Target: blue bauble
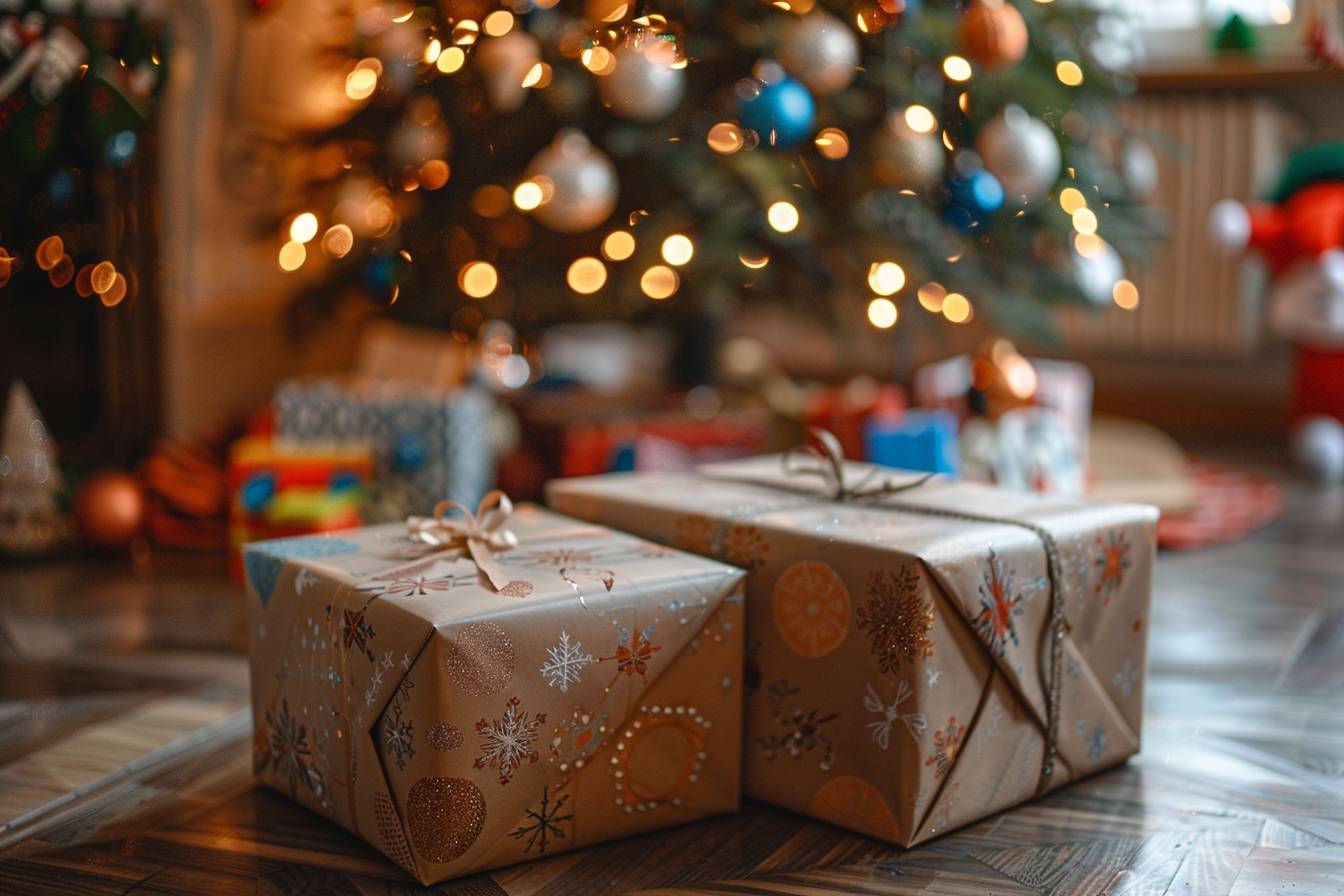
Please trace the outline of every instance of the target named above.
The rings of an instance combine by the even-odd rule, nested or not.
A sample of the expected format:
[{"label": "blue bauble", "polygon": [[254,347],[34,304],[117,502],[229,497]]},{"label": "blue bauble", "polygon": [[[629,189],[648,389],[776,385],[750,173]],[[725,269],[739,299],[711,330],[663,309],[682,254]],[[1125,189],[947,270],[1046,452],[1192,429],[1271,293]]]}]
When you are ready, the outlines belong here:
[{"label": "blue bauble", "polygon": [[240,503],[248,513],[255,514],[263,512],[270,504],[276,493],[276,477],[274,472],[264,471],[254,474],[244,481],[239,492]]},{"label": "blue bauble", "polygon": [[115,167],[122,167],[129,163],[135,156],[138,145],[138,141],[135,132],[128,130],[123,130],[111,136],[106,142],[104,148],[104,152],[107,162]]},{"label": "blue bauble", "polygon": [[414,433],[403,433],[396,440],[393,446],[391,459],[393,468],[397,471],[405,473],[414,472],[423,467],[427,460],[427,448],[422,438]]},{"label": "blue bauble", "polygon": [[789,77],[785,77],[776,82],[762,85],[757,95],[739,102],[738,114],[741,126],[758,132],[762,145],[789,148],[809,139],[812,135],[816,109],[812,96],[802,83]]},{"label": "blue bauble", "polygon": [[379,254],[369,259],[364,271],[364,286],[377,298],[384,301],[388,300],[404,278],[406,273],[406,264],[398,254]]},{"label": "blue bauble", "polygon": [[967,175],[954,175],[948,179],[949,201],[944,215],[949,224],[964,232],[968,232],[976,228],[990,215],[1002,206],[1004,199],[1003,186],[989,171],[980,170]]}]

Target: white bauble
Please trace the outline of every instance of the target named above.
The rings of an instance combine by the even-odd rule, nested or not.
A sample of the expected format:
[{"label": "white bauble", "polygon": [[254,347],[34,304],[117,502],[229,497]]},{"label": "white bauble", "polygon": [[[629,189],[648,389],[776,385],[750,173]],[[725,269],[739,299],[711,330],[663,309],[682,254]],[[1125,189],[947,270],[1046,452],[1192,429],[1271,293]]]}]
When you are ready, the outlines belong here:
[{"label": "white bauble", "polygon": [[854,80],[860,58],[858,41],[852,29],[843,21],[818,9],[805,15],[792,17],[782,26],[778,52],[780,60],[789,73],[805,84],[814,94],[823,95],[836,92],[848,86]]},{"label": "white bauble", "polygon": [[1152,149],[1146,142],[1136,139],[1127,140],[1121,152],[1121,171],[1126,182],[1139,196],[1148,196],[1156,189],[1159,176],[1158,162]]},{"label": "white bauble", "polygon": [[543,225],[558,232],[575,233],[589,230],[604,222],[614,209],[619,190],[616,170],[607,156],[592,145],[586,136],[577,130],[565,129],[558,134],[553,142],[535,155],[525,173],[525,177],[542,185],[543,201],[532,213]]},{"label": "white bauble", "polygon": [[487,96],[493,108],[502,113],[514,112],[523,105],[529,90],[523,86],[523,79],[540,59],[541,50],[538,41],[520,27],[516,27],[503,36],[483,39],[474,51],[474,63],[481,74]]},{"label": "white bauble", "polygon": [[1248,245],[1251,233],[1251,222],[1249,213],[1244,205],[1235,199],[1224,199],[1217,202],[1209,209],[1208,228],[1210,237],[1215,244],[1230,252],[1241,251]]},{"label": "white bauble", "polygon": [[999,180],[1008,199],[1032,201],[1040,198],[1058,180],[1061,162],[1060,148],[1052,130],[1042,121],[1029,115],[1020,106],[1010,105],[981,129],[975,145],[986,169]]},{"label": "white bauble", "polygon": [[1073,256],[1073,270],[1076,283],[1089,301],[1098,305],[1104,305],[1112,301],[1115,284],[1124,277],[1124,266],[1119,254],[1107,243],[1099,240],[1085,255],[1074,249]]},{"label": "white bauble", "polygon": [[1293,454],[1297,463],[1308,470],[1322,482],[1337,483],[1344,479],[1344,424],[1332,417],[1318,416],[1306,419],[1293,434]]},{"label": "white bauble", "polygon": [[918,132],[909,127],[901,113],[893,111],[882,130],[873,138],[873,176],[881,184],[902,188],[921,189],[941,179],[945,162],[943,145],[935,134]]},{"label": "white bauble", "polygon": [[651,122],[664,118],[674,110],[685,94],[685,70],[672,65],[677,62],[675,45],[667,41],[653,41],[643,48],[621,47],[615,51],[615,66],[611,73],[597,78],[598,93],[603,105],[619,117],[638,122]]}]

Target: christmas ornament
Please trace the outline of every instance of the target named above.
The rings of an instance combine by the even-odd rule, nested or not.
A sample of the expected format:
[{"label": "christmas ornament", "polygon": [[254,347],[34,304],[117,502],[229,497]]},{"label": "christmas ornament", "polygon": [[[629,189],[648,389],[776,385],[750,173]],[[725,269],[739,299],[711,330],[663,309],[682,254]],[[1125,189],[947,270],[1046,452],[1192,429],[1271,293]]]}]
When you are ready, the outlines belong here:
[{"label": "christmas ornament", "polygon": [[62,486],[55,447],[23,381],[15,380],[11,385],[3,420],[0,424],[0,553],[17,556],[35,555],[49,552],[64,541],[68,528],[67,521],[58,509],[56,497]]},{"label": "christmas ornament", "polygon": [[921,189],[930,185],[941,177],[944,167],[944,147],[933,133],[921,133],[911,128],[900,111],[893,111],[887,118],[885,126],[873,139],[873,175],[880,183],[900,188]]},{"label": "christmas ornament", "polygon": [[1028,43],[1028,31],[1021,14],[1005,0],[974,0],[963,15],[960,25],[960,44],[964,53],[983,68],[990,69],[1013,64],[1021,60],[1025,54]]},{"label": "christmas ornament", "polygon": [[125,548],[139,534],[145,521],[146,499],[140,484],[133,476],[118,470],[106,470],[93,475],[82,483],[75,497],[74,518],[82,540],[89,545],[99,548]]},{"label": "christmas ornament", "polygon": [[1089,242],[1085,253],[1074,249],[1072,261],[1075,281],[1086,298],[1095,305],[1105,305],[1112,301],[1115,284],[1124,276],[1124,264],[1118,253],[1107,243],[1098,239]]},{"label": "christmas ornament", "polygon": [[1029,202],[1039,199],[1055,182],[1059,175],[1061,160],[1060,148],[1054,134],[1044,122],[1027,114],[1020,106],[1009,104],[1002,112],[983,127],[976,140],[976,147],[987,170],[999,180],[1007,196]]},{"label": "christmas ornament", "polygon": [[979,227],[986,218],[1002,206],[1004,199],[1004,189],[992,173],[984,170],[977,170],[965,175],[955,174],[948,179],[948,204],[945,210],[945,217],[949,224],[964,232],[969,232]]},{"label": "christmas ornament", "polygon": [[1149,196],[1156,189],[1159,173],[1157,159],[1151,147],[1145,142],[1139,139],[1132,139],[1125,142],[1121,151],[1121,171],[1126,183],[1140,196]]},{"label": "christmas ornament", "polygon": [[805,86],[800,82],[786,76],[769,83],[759,83],[759,89],[751,90],[739,98],[739,118],[742,125],[758,134],[762,142],[777,148],[790,148],[810,138],[815,116],[815,102]]},{"label": "christmas ornament", "polygon": [[598,93],[603,105],[619,117],[634,121],[651,122],[664,118],[678,105],[685,93],[685,69],[672,67],[677,62],[675,45],[672,41],[654,40],[643,47],[623,46],[615,52],[615,69],[608,74],[597,78]]},{"label": "christmas ornament", "polygon": [[783,26],[779,46],[779,57],[785,68],[817,95],[826,95],[843,89],[851,83],[855,76],[860,57],[858,42],[854,33],[846,23],[817,8],[808,14],[789,18]]},{"label": "christmas ornament", "polygon": [[1304,421],[1293,434],[1293,455],[1296,462],[1309,471],[1322,482],[1337,483],[1344,479],[1344,424],[1331,416],[1315,416]]},{"label": "christmas ornament", "polygon": [[510,113],[520,108],[526,100],[528,89],[523,86],[524,79],[541,58],[541,49],[536,39],[521,28],[515,27],[503,36],[485,39],[479,42],[474,54],[474,65],[480,73],[489,102],[497,112]]},{"label": "christmas ornament", "polygon": [[577,233],[589,230],[602,223],[614,210],[619,190],[616,170],[606,155],[592,145],[584,134],[574,129],[565,129],[559,133],[551,144],[537,153],[527,167],[524,177],[542,186],[543,200],[532,214],[545,226],[561,233]]}]

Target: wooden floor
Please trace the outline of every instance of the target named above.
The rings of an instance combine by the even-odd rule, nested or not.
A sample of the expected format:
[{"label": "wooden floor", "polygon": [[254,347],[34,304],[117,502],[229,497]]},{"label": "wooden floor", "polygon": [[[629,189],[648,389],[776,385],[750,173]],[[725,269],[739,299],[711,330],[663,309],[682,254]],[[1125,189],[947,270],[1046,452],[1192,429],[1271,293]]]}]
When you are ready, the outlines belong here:
[{"label": "wooden floor", "polygon": [[[1344,894],[1344,492],[1294,487],[1288,518],[1244,543],[1160,560],[1152,621],[1152,664],[1143,752],[1126,766],[915,849],[903,851],[763,806],[751,805],[740,815],[599,847],[435,887],[436,893],[583,894],[615,891],[759,894],[844,892],[950,894]],[[401,894],[422,892],[388,861],[341,830],[250,783],[240,593],[224,578],[222,563],[165,555],[135,569],[122,562],[6,566],[0,570],[0,894]]]}]

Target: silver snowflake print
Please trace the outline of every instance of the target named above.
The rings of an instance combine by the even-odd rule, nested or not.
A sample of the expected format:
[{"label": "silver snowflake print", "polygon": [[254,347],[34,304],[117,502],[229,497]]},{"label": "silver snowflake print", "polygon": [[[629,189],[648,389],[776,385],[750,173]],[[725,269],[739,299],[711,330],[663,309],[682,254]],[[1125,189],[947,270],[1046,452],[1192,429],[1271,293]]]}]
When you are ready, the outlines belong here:
[{"label": "silver snowflake print", "polygon": [[358,590],[372,593],[376,596],[409,597],[428,595],[432,592],[442,592],[450,590],[455,586],[454,577],[427,577],[423,575],[407,575],[388,581],[377,581],[360,585]]},{"label": "silver snowflake print", "polygon": [[483,753],[475,759],[473,764],[476,769],[494,768],[499,770],[499,780],[502,785],[509,783],[514,773],[524,762],[535,763],[538,759],[538,753],[531,745],[537,740],[537,727],[546,721],[546,713],[540,713],[533,716],[519,709],[519,699],[514,697],[507,701],[503,718],[490,721],[482,719],[476,724],[476,733],[481,736],[480,748]]},{"label": "silver snowflake print", "polygon": [[414,726],[412,720],[402,720],[398,712],[396,718],[388,720],[385,724],[385,738],[386,752],[393,756],[396,765],[399,770],[404,770],[408,759],[414,757],[415,751],[413,744],[413,732]]},{"label": "silver snowflake print", "polygon": [[870,683],[866,685],[867,692],[864,698],[864,707],[870,712],[879,714],[882,718],[866,723],[875,744],[884,751],[889,748],[891,729],[898,720],[905,726],[912,738],[918,741],[919,733],[927,729],[927,719],[923,713],[902,713],[899,706],[913,696],[913,691],[907,682],[901,679],[898,683],[896,698],[889,704],[884,704],[880,696]]},{"label": "silver snowflake print", "polygon": [[1121,668],[1112,678],[1112,683],[1119,691],[1124,699],[1128,699],[1131,695],[1135,685],[1139,680],[1140,676],[1130,657],[1125,657]]},{"label": "silver snowflake print", "polygon": [[570,798],[567,793],[551,804],[548,786],[543,788],[543,794],[538,808],[528,810],[522,824],[510,834],[517,840],[527,839],[524,853],[529,853],[536,846],[539,855],[544,855],[552,839],[565,839],[562,823],[574,821],[574,812],[560,814]]},{"label": "silver snowflake print", "polygon": [[550,687],[557,687],[561,693],[566,693],[570,685],[580,683],[583,668],[596,660],[592,655],[583,652],[581,643],[576,641],[572,642],[566,632],[561,630],[557,644],[548,648],[547,660],[540,667],[540,672]]},{"label": "silver snowflake print", "polygon": [[1096,761],[1100,759],[1106,747],[1106,733],[1104,728],[1098,725],[1093,728],[1088,739],[1088,758],[1092,761]]}]

